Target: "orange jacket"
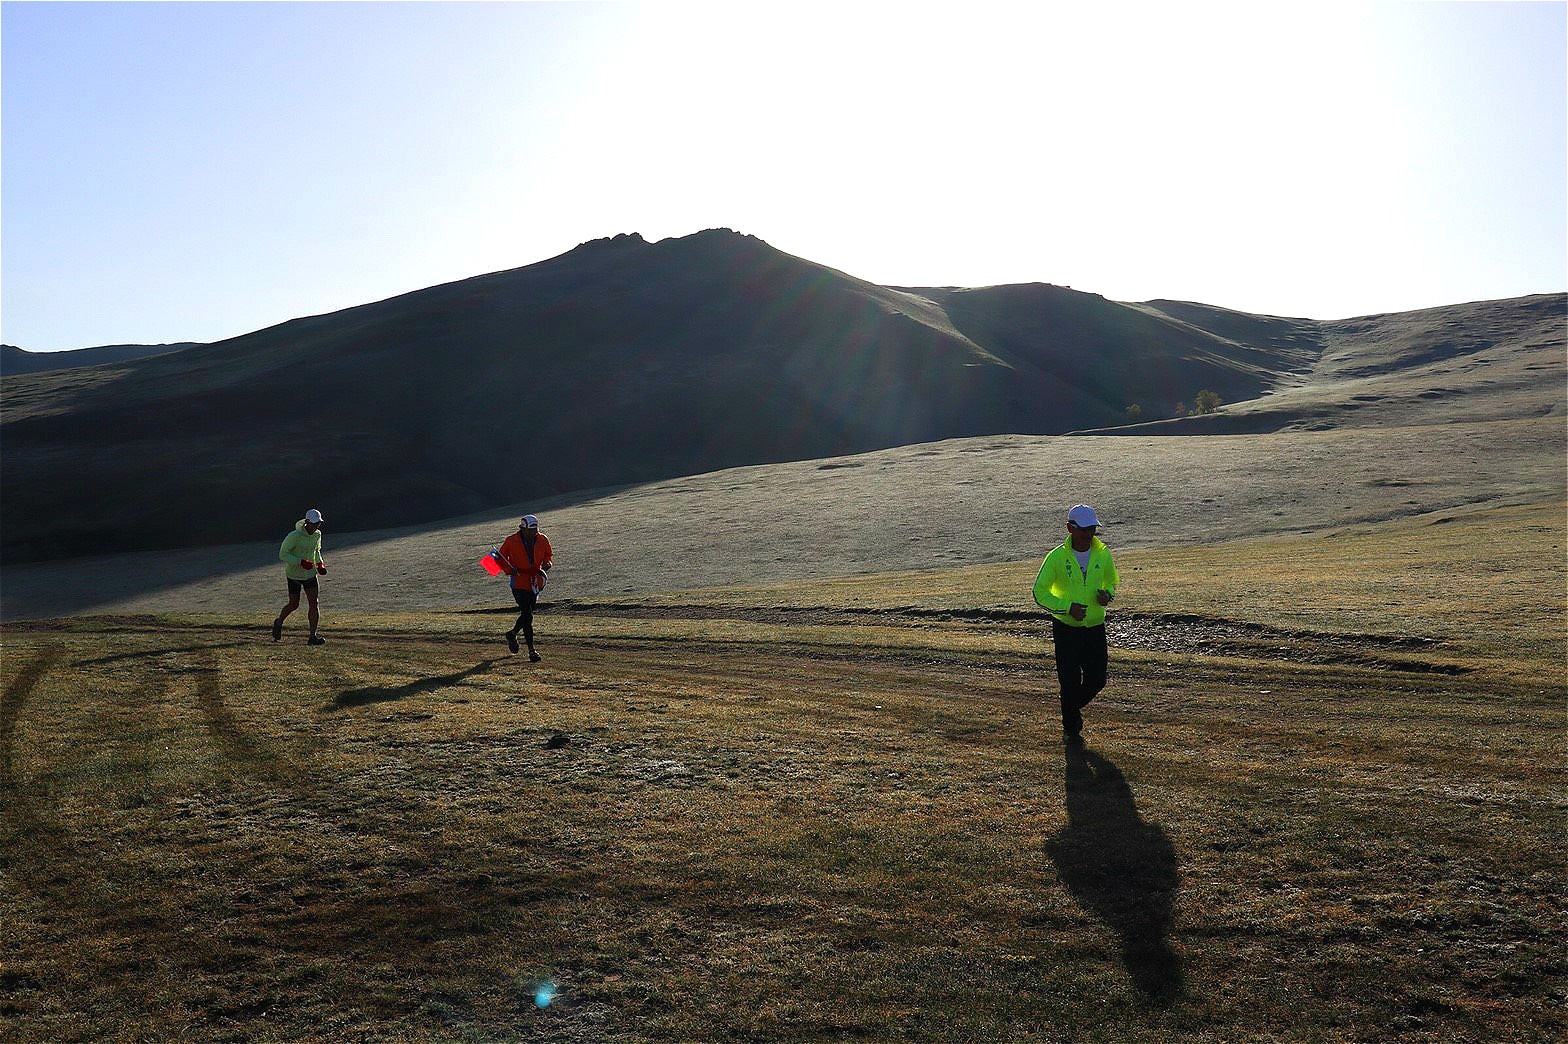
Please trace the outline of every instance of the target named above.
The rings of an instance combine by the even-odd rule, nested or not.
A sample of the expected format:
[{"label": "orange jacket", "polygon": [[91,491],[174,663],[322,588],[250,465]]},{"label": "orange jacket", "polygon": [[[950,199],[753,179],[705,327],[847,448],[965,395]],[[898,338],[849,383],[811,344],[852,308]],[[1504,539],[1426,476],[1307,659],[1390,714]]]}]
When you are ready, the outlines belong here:
[{"label": "orange jacket", "polygon": [[525,588],[539,593],[545,585],[545,572],[553,565],[551,544],[542,532],[536,533],[531,553],[519,532],[513,532],[501,545],[499,549],[501,560],[511,577],[511,587],[516,588]]}]

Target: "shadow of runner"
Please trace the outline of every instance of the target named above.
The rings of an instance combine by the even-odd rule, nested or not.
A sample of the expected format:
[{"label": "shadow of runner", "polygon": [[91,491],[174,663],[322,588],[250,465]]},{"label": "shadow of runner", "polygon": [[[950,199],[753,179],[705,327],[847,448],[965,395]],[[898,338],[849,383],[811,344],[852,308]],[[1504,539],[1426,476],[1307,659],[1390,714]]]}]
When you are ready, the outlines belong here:
[{"label": "shadow of runner", "polygon": [[72,666],[78,667],[95,666],[127,660],[148,659],[161,656],[218,649],[238,648],[247,643],[237,641],[223,642],[144,650],[108,655],[92,659],[73,661]]},{"label": "shadow of runner", "polygon": [[1101,919],[1118,934],[1126,967],[1137,989],[1149,999],[1168,1004],[1182,993],[1181,965],[1168,940],[1179,873],[1172,844],[1161,826],[1141,820],[1129,785],[1120,770],[1105,757],[1074,743],[1066,747],[1065,794],[1069,822],[1046,846],[1064,884],[1083,908]]},{"label": "shadow of runner", "polygon": [[417,679],[401,686],[385,687],[381,686],[361,688],[340,693],[330,705],[333,710],[379,702],[393,701],[435,690],[460,684],[467,678],[488,670],[500,660],[493,658],[481,662],[468,669],[450,674]]}]

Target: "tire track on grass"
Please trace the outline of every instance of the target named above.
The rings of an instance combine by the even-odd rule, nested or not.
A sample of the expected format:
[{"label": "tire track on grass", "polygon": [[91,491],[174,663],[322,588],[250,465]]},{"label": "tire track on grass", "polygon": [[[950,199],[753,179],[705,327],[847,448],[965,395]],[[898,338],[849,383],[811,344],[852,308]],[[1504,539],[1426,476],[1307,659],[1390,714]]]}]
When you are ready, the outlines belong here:
[{"label": "tire track on grass", "polygon": [[[38,806],[18,774],[14,755],[22,710],[31,694],[65,656],[64,649],[53,647],[42,650],[0,694],[0,821],[0,868],[18,887],[18,900],[28,896],[42,905],[45,915],[38,920],[28,904],[11,906],[0,893],[0,924],[9,919],[17,945],[11,973],[17,983],[17,1014],[26,1015],[34,1006],[34,995],[54,990],[69,994],[71,1007],[83,1006],[96,1012],[104,994],[100,986],[133,965],[144,989],[169,997],[183,978],[174,955],[180,953],[178,929],[186,914],[183,906],[173,895],[150,893],[130,862],[106,857],[101,835],[89,836]],[[150,680],[137,688],[133,706],[155,701],[168,687]],[[153,948],[138,947],[128,941],[151,933],[170,945]],[[87,937],[101,943],[95,961],[77,952]],[[95,1017],[84,1024],[93,1036],[109,1036]],[[146,783],[146,758],[131,757],[128,763],[141,769]],[[125,819],[123,806],[115,820]],[[40,1011],[54,1006],[46,1001]]]},{"label": "tire track on grass", "polygon": [[221,667],[207,666],[198,674],[194,691],[195,700],[202,714],[206,731],[222,750],[248,768],[257,778],[270,782],[279,782],[289,775],[283,760],[269,742],[255,738],[242,729],[234,715],[226,705],[220,683]]},{"label": "tire track on grass", "polygon": [[[563,889],[592,872],[572,865],[535,825],[517,825],[513,845],[474,846],[471,836],[452,834],[450,812],[423,797],[419,766],[381,755],[369,774],[340,777],[331,762],[309,763],[229,702],[223,660],[156,664],[130,701],[93,682],[127,656],[102,657],[70,680],[91,697],[68,708],[80,723],[91,721],[92,742],[74,745],[63,771],[97,773],[106,756],[110,782],[120,779],[121,730],[99,712],[165,702],[168,697],[200,713],[193,725],[219,754],[216,776],[199,751],[184,756],[199,785],[194,796],[153,795],[153,809],[105,803],[104,829],[84,833],[74,819],[41,806],[23,776],[17,753],[27,702],[65,657],[65,649],[49,648],[32,657],[0,694],[0,868],[49,916],[41,921],[0,897],[0,920],[10,919],[28,957],[17,966],[28,982],[53,983],[27,1004],[39,1012],[72,997],[100,1011],[86,1024],[92,1037],[112,1037],[153,1017],[146,1003],[180,1006],[199,1002],[244,1027],[253,1015],[228,997],[296,998],[261,973],[279,953],[339,966],[329,977],[347,991],[365,986],[351,957],[398,966],[410,982],[444,982],[455,995],[482,996],[506,985],[468,972],[446,952],[456,942],[482,939],[492,925],[527,924],[526,938],[490,937],[491,946],[514,950],[522,968],[546,968],[571,955],[552,947]],[[147,955],[137,972],[147,987],[147,1002],[108,1003],[97,985],[126,975],[130,952]],[[180,869],[179,851],[193,844],[203,851],[203,868],[196,876]],[[516,1021],[532,1014],[531,996],[520,995],[514,1008],[479,1019]],[[61,932],[93,943],[92,957],[70,958]],[[375,781],[401,778],[402,792],[385,792]],[[103,795],[89,788],[78,793],[96,808]],[[165,829],[169,811],[179,823]]]},{"label": "tire track on grass", "polygon": [[48,646],[38,652],[18,673],[16,678],[0,692],[0,794],[6,797],[8,805],[19,798],[19,786],[15,778],[14,759],[17,725],[22,708],[35,688],[64,656],[63,650],[54,646]]},{"label": "tire track on grass", "polygon": [[[509,823],[487,846],[454,829],[452,813],[425,795],[420,763],[387,753],[400,747],[385,746],[371,766],[344,772],[329,760],[307,765],[255,731],[225,698],[223,673],[216,667],[199,674],[191,690],[209,736],[261,789],[228,795],[227,809],[200,802],[186,806],[192,833],[215,827],[214,843],[229,837],[262,859],[216,858],[208,868],[227,893],[258,896],[218,925],[213,935],[226,960],[252,963],[267,951],[334,963],[347,953],[368,964],[393,964],[414,978],[449,982],[457,995],[477,989],[464,969],[444,955],[454,942],[482,938],[487,927],[515,921],[530,927],[523,937],[493,940],[531,956],[530,965],[544,967],[552,962],[548,939],[558,932],[554,910],[573,881],[593,879],[592,870],[571,866],[570,844],[553,844],[537,822],[522,830]],[[490,660],[466,671],[418,679],[398,688],[349,690],[341,672],[324,665],[329,687],[351,696],[346,706],[443,689],[495,664]],[[528,1001],[505,1018],[526,1017],[533,1005]],[[340,977],[350,990],[358,976],[347,970]],[[306,861],[298,857],[302,845],[314,854]],[[255,868],[266,863],[264,888]]]}]

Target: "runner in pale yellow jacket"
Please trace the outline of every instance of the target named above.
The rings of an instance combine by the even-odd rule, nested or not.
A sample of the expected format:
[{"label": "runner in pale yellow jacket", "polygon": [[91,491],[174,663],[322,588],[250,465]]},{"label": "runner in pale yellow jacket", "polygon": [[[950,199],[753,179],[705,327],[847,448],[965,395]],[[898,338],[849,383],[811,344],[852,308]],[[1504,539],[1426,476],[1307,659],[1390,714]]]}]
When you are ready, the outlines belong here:
[{"label": "runner in pale yellow jacket", "polygon": [[326,574],[327,568],[321,557],[323,516],[319,510],[312,508],[296,523],[293,531],[287,535],[280,545],[279,558],[284,562],[289,600],[272,624],[271,632],[274,643],[281,640],[284,621],[298,607],[302,590],[308,599],[309,645],[320,645],[326,642],[317,632],[319,622],[318,589],[317,576]]}]

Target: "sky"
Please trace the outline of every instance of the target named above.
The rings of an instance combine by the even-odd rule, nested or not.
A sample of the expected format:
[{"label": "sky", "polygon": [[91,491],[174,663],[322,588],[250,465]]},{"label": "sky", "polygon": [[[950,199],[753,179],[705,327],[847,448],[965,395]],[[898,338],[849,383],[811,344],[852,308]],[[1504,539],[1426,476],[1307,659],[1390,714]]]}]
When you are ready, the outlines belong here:
[{"label": "sky", "polygon": [[32,350],[218,339],[560,254],[587,240],[633,231],[652,241],[724,226],[865,280],[903,286],[1054,282],[1122,301],[1181,298],[1257,313],[1328,319],[1568,289],[1568,3],[1479,3],[891,3],[11,3],[0,4],[0,340]]}]

